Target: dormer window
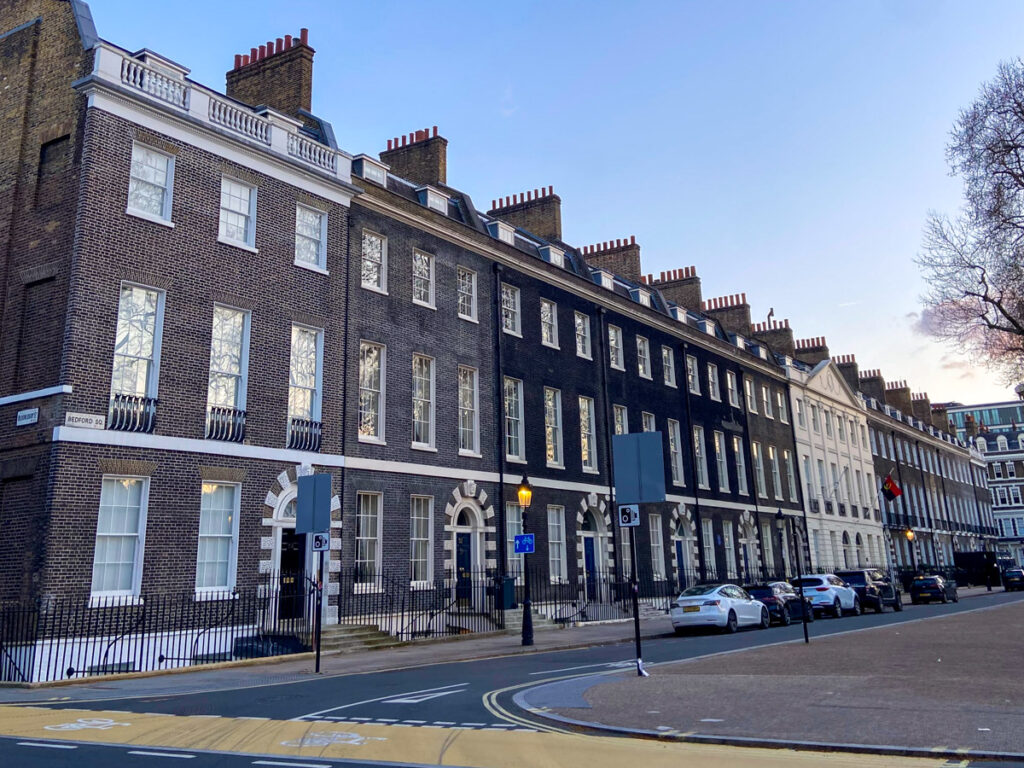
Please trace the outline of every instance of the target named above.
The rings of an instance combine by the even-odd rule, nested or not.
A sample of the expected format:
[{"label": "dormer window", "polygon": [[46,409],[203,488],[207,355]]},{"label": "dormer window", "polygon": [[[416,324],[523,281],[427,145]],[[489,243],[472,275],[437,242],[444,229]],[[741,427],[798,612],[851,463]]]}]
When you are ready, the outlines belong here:
[{"label": "dormer window", "polygon": [[358,155],[353,160],[353,168],[354,172],[363,178],[374,182],[382,186],[387,186],[388,166],[378,162],[369,156],[363,155]]},{"label": "dormer window", "polygon": [[703,319],[700,323],[700,329],[707,334],[712,336],[716,336],[716,325],[714,321],[706,319]]},{"label": "dormer window", "polygon": [[562,250],[550,245],[540,247],[539,251],[543,259],[554,266],[561,268],[564,268],[564,253]]},{"label": "dormer window", "polygon": [[677,321],[685,324],[687,321],[687,313],[686,309],[677,305],[672,305],[669,309],[671,316]]},{"label": "dormer window", "polygon": [[631,293],[635,301],[636,301],[643,306],[647,307],[651,307],[651,292],[643,289],[631,289]]},{"label": "dormer window", "polygon": [[515,229],[510,225],[500,221],[492,221],[487,224],[488,229],[490,234],[501,241],[511,245],[515,245]]},{"label": "dormer window", "polygon": [[421,204],[444,215],[448,215],[448,205],[449,201],[448,197],[438,190],[429,186],[425,186],[417,189]]},{"label": "dormer window", "polygon": [[614,278],[612,274],[603,270],[596,270],[594,274],[597,281],[601,286],[609,290],[614,290]]}]

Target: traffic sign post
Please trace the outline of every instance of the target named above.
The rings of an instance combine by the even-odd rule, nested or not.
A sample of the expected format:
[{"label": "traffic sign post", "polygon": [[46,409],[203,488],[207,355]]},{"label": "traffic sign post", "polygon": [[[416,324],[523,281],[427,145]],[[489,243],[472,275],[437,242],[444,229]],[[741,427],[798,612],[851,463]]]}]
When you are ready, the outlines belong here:
[{"label": "traffic sign post", "polygon": [[330,549],[330,512],[332,493],[331,475],[322,473],[298,477],[297,482],[298,488],[296,502],[296,534],[303,533],[312,536],[311,550],[318,553],[317,579],[314,585],[316,593],[314,624],[315,672],[319,675],[321,659],[323,591],[325,553]]},{"label": "traffic sign post", "polygon": [[623,504],[619,506],[619,526],[623,528],[630,527],[637,527],[640,523],[639,504]]}]

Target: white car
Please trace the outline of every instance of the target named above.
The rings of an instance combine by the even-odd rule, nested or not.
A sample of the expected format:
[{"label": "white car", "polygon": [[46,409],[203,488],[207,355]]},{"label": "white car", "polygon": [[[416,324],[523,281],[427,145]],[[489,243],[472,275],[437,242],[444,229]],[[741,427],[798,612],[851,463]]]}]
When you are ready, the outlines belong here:
[{"label": "white car", "polygon": [[670,616],[676,634],[682,634],[688,629],[713,626],[732,633],[742,626],[758,626],[763,629],[770,626],[770,615],[766,606],[738,586],[731,584],[710,584],[690,587],[682,592],[671,609]]},{"label": "white car", "polygon": [[807,574],[791,581],[794,587],[803,586],[804,596],[810,598],[815,611],[822,614],[828,613],[837,618],[843,617],[844,612],[849,612],[855,615],[860,615],[862,609],[859,598],[855,590],[834,574]]}]

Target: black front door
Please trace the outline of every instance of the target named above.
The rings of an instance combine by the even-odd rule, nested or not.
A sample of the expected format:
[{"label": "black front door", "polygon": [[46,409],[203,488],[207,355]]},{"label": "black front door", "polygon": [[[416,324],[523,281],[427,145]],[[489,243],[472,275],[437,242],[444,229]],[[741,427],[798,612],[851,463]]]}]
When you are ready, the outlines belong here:
[{"label": "black front door", "polygon": [[588,600],[597,600],[597,562],[594,537],[587,536],[583,538],[584,551],[585,581],[586,596]]},{"label": "black front door", "polygon": [[281,533],[280,562],[280,593],[279,617],[283,620],[299,619],[304,616],[306,589],[306,534],[295,534],[294,529],[284,528]]},{"label": "black front door", "polygon": [[457,532],[456,537],[456,596],[460,603],[470,603],[472,595],[472,543],[471,534],[467,532]]},{"label": "black front door", "polygon": [[685,590],[687,587],[687,576],[685,566],[684,552],[683,548],[684,544],[684,540],[678,539],[675,542],[675,550],[678,575],[678,585],[680,590]]}]

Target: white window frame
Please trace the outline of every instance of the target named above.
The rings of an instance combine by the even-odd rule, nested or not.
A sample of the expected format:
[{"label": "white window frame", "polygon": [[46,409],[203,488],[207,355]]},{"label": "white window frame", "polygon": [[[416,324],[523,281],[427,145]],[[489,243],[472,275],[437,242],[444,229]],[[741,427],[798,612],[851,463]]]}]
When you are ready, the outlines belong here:
[{"label": "white window frame", "polygon": [[741,408],[741,402],[738,381],[736,373],[730,370],[726,371],[728,397],[730,405],[737,408]]},{"label": "white window frame", "polygon": [[[242,318],[242,327],[239,353],[239,370],[235,401],[231,407],[238,410],[246,410],[247,396],[250,333],[251,325],[251,312],[224,304],[214,303],[211,321],[218,309],[240,314]],[[231,372],[219,371],[214,369],[213,329],[211,326],[210,361],[208,375],[207,407],[226,407],[212,404],[210,382],[214,375],[233,377],[237,375]]]},{"label": "white window frame", "polygon": [[[479,458],[481,456],[480,449],[480,422],[479,399],[479,373],[477,369],[470,366],[458,365],[457,380],[459,447],[459,455]],[[470,374],[472,382],[472,430],[470,434],[472,441],[472,445],[468,447],[463,446],[462,438],[463,434],[462,417],[469,409],[464,409],[461,398],[462,376],[463,370]]]},{"label": "white window frame", "polygon": [[[590,315],[576,311],[574,314],[574,333],[577,356],[588,360],[592,360],[592,348],[590,322]],[[581,334],[581,328],[584,332]]]},{"label": "white window frame", "polygon": [[564,507],[559,505],[547,505],[548,554],[549,576],[550,584],[567,583],[567,557],[565,511]]},{"label": "white window frame", "polygon": [[731,485],[728,473],[728,465],[727,461],[725,436],[723,432],[719,431],[714,431],[714,441],[716,456],[716,466],[718,477],[718,490],[721,492],[731,492]]},{"label": "white window frame", "polygon": [[[315,362],[316,368],[314,375],[314,388],[311,399],[310,408],[310,421],[321,422],[323,391],[323,382],[324,332],[323,328],[317,328],[294,322],[291,325],[292,330],[299,329],[303,331],[314,333],[316,346],[315,352],[316,358]],[[295,350],[293,342],[290,346],[289,367],[289,399],[288,418],[303,418],[291,412],[290,395],[292,387],[292,357]]]},{"label": "white window frame", "polygon": [[638,374],[641,378],[652,379],[651,365],[650,346],[649,340],[645,337],[636,335],[637,361]]},{"label": "white window frame", "polygon": [[514,546],[515,536],[524,534],[523,517],[523,511],[519,503],[506,503],[506,548],[509,572],[515,575],[517,584],[521,584],[523,579],[525,563],[524,554],[515,552]]},{"label": "white window frame", "polygon": [[706,444],[703,427],[699,425],[694,425],[692,429],[693,435],[694,464],[697,475],[697,484],[700,489],[710,489],[709,480]]},{"label": "white window frame", "polygon": [[[436,261],[435,256],[421,249],[414,249],[412,263],[412,304],[436,310],[435,301],[435,265]],[[416,263],[417,257],[425,257],[428,268],[428,275],[425,277],[416,273]],[[427,293],[427,299],[417,298],[418,281],[426,281]]]},{"label": "white window frame", "polygon": [[704,517],[701,521],[701,525],[703,558],[710,577],[717,576],[717,562],[715,554],[715,545],[713,527],[713,522],[710,518]]},{"label": "white window frame", "polygon": [[623,337],[621,328],[613,325],[608,325],[609,362],[612,368],[621,371],[625,371],[624,362]]},{"label": "white window frame", "polygon": [[670,346],[662,345],[662,355],[663,377],[664,384],[673,388],[677,387],[674,363],[674,351]]},{"label": "white window frame", "polygon": [[[257,204],[258,188],[254,185],[228,175],[221,175],[221,197],[219,204],[218,242],[254,252],[258,252],[255,246],[255,239]],[[249,189],[248,211],[245,215],[247,219],[246,236],[244,240],[238,240],[223,233],[225,224],[224,217],[225,210],[240,215],[238,211],[223,208],[223,198],[226,183]]]},{"label": "white window frame", "polygon": [[[503,282],[500,287],[501,328],[504,333],[522,338],[521,305],[521,293],[519,287]],[[512,299],[512,306],[506,305],[506,294]]]},{"label": "white window frame", "polygon": [[766,418],[774,420],[770,386],[762,384],[761,387],[761,392],[762,412],[765,417]]},{"label": "white window frame", "polygon": [[[357,385],[358,399],[357,403],[358,413],[357,430],[358,442],[385,444],[386,440],[385,418],[386,410],[386,381],[387,347],[381,343],[361,338],[359,348],[358,374]],[[379,360],[379,387],[377,391],[377,404],[378,434],[363,434],[360,429],[362,425],[362,393],[364,389],[362,385],[363,376],[362,357],[364,347],[374,347],[380,349]],[[373,392],[374,390],[367,388],[366,392]]]},{"label": "white window frame", "polygon": [[707,363],[707,370],[709,397],[716,402],[721,402],[720,384],[718,368],[716,364],[712,363]]},{"label": "white window frame", "polygon": [[733,443],[734,461],[737,472],[737,477],[738,493],[745,495],[749,495],[749,490],[745,450],[745,445],[741,436],[732,436]]},{"label": "white window frame", "polygon": [[[435,450],[436,420],[436,362],[433,357],[415,352],[412,356],[411,389],[411,402],[410,423],[412,435],[411,448],[418,450]],[[416,398],[416,391],[415,374],[417,361],[426,361],[429,366],[429,397],[427,414],[429,419],[427,426],[428,436],[428,441],[419,441],[415,439],[415,404],[417,399],[422,401],[424,397]]]},{"label": "white window frame", "polygon": [[628,417],[628,410],[626,406],[615,404],[613,406],[613,430],[614,434],[628,434],[629,430]]},{"label": "white window frame", "polygon": [[786,471],[790,501],[794,502],[798,502],[797,486],[795,474],[795,467],[792,453],[787,449],[783,449],[783,462],[786,467]]},{"label": "white window frame", "polygon": [[[95,572],[91,577],[90,598],[103,600],[120,597],[137,598],[140,593],[144,559],[146,524],[148,513],[148,502],[150,483],[150,478],[145,476],[103,474],[101,478],[100,507],[97,511],[97,524],[94,538],[93,571],[95,571],[97,546],[99,537],[99,516],[102,510],[103,502],[102,484],[108,480],[116,481],[122,480],[141,481],[141,485],[136,542],[133,558],[132,582],[130,588],[125,590],[95,590]],[[125,536],[114,532],[113,536]]]},{"label": "white window frame", "polygon": [[[365,228],[361,230],[360,248],[360,286],[365,289],[385,295],[388,295],[388,238],[380,233]],[[365,266],[367,259],[364,248],[367,237],[380,239],[381,245],[381,257],[379,262],[369,262],[377,264],[379,280],[375,283],[365,281]]]},{"label": "white window frame", "polygon": [[[133,142],[132,154],[129,161],[129,181],[126,213],[133,216],[144,219],[173,228],[172,218],[175,156],[140,142]],[[164,157],[167,161],[167,166],[162,206],[159,214],[132,207],[132,186],[136,179],[133,171],[136,150],[140,150]],[[155,187],[160,186],[139,177],[138,181]]]},{"label": "white window frame", "polygon": [[795,398],[795,406],[797,422],[797,425],[802,428],[806,428],[806,417],[802,398]]},{"label": "white window frame", "polygon": [[[127,288],[153,292],[156,296],[156,303],[154,319],[152,356],[147,376],[146,391],[142,396],[155,399],[158,397],[159,374],[162,344],[162,335],[166,292],[152,287],[126,281],[122,281],[119,286],[118,293],[118,311],[115,332],[111,377],[111,394],[123,394],[135,396],[140,396],[136,391],[128,392],[123,387],[115,390],[114,381],[114,372],[117,367],[113,363],[118,358],[117,345],[117,329],[121,322],[121,300],[123,292]],[[124,357],[135,357],[127,355],[120,355]]]},{"label": "white window frame", "polygon": [[[503,380],[503,413],[504,449],[506,453],[506,460],[520,463],[525,462],[525,437],[524,420],[523,381],[506,375]],[[517,411],[514,415],[508,412],[508,388],[510,384],[514,386],[517,405]],[[509,452],[509,442],[513,436],[518,446],[518,452],[514,454]],[[509,431],[509,423],[512,419],[516,421],[516,435],[511,435]]]},{"label": "white window frame", "polygon": [[[556,302],[550,299],[540,298],[540,313],[541,341],[544,346],[555,349],[559,349],[558,322],[558,307]],[[550,323],[546,325],[544,321],[544,313],[545,307],[550,308]],[[545,338],[546,327],[550,327],[552,337],[550,341]]]},{"label": "white window frame", "polygon": [[[456,298],[456,308],[458,318],[472,322],[478,322],[477,315],[477,272],[461,265],[457,267]],[[468,296],[470,305],[468,314],[463,312],[460,300],[463,296]],[[469,278],[470,291],[468,293],[462,290],[462,279],[464,275]]]},{"label": "white window frame", "polygon": [[[563,425],[561,401],[561,391],[555,388],[543,387],[543,398],[545,433],[545,458],[547,467],[564,469],[563,430]],[[549,395],[551,399],[549,409]]]},{"label": "white window frame", "polygon": [[[202,483],[200,509],[200,519],[198,524],[197,537],[196,571],[195,576],[196,584],[195,589],[196,595],[215,593],[230,592],[236,586],[237,574],[237,559],[239,527],[241,484],[232,482],[212,481]],[[204,496],[205,486],[220,486],[229,487],[234,490],[233,499],[233,508],[231,512],[231,533],[227,535],[221,534],[206,534],[205,537],[230,538],[228,557],[228,566],[225,584],[212,586],[199,586],[199,544],[204,537],[201,527],[202,519],[202,497]]]},{"label": "white window frame", "polygon": [[768,446],[768,460],[771,466],[774,488],[774,499],[781,501],[785,499],[782,491],[782,484],[778,453],[775,446]]},{"label": "white window frame", "polygon": [[688,354],[685,359],[688,391],[692,394],[701,395],[699,376],[699,369],[698,362],[696,357]]},{"label": "white window frame", "polygon": [[754,380],[748,375],[743,375],[745,402],[748,413],[758,415],[756,394],[754,390]]},{"label": "white window frame", "polygon": [[[328,215],[325,211],[296,202],[296,242],[294,264],[299,267],[326,274],[327,270],[326,258],[327,250]],[[317,260],[314,264],[299,259],[299,249],[298,244],[299,238],[313,239],[299,232],[299,217],[301,210],[314,214],[319,218],[320,226],[320,236],[317,242]]]},{"label": "white window frame", "polygon": [[[356,517],[354,529],[355,541],[355,549],[353,559],[353,564],[355,568],[355,586],[357,591],[364,591],[375,590],[379,587],[377,583],[381,575],[382,551],[382,526],[383,494],[378,491],[357,491]],[[360,542],[371,541],[374,545],[373,575],[371,580],[360,580],[359,567],[360,562],[371,562],[368,560],[359,558],[359,552]],[[374,536],[363,535],[361,524],[363,519],[375,518]],[[363,498],[375,500],[373,514],[363,514]]]},{"label": "white window frame", "polygon": [[642,432],[652,432],[656,431],[656,419],[653,413],[644,411],[642,413]]},{"label": "white window frame", "polygon": [[669,452],[671,476],[672,482],[676,485],[685,486],[685,480],[683,474],[683,460],[681,446],[681,430],[679,421],[672,419],[667,419],[667,429],[669,445]]},{"label": "white window frame", "polygon": [[589,473],[598,473],[598,467],[595,402],[594,398],[581,395],[578,398],[580,421],[581,463],[583,471]]},{"label": "white window frame", "polygon": [[785,392],[781,390],[776,390],[775,394],[776,406],[776,410],[779,415],[780,423],[789,424],[789,417],[786,399]]},{"label": "white window frame", "polygon": [[667,579],[664,546],[664,540],[662,528],[662,517],[660,513],[651,513],[649,516],[649,528],[652,559],[652,578],[656,581],[664,581]]},{"label": "white window frame", "polygon": [[[410,550],[409,556],[410,566],[410,584],[415,588],[424,588],[430,586],[433,582],[433,535],[434,497],[429,495],[414,494],[410,496]],[[416,536],[416,521],[424,518],[416,516],[416,504],[426,502],[426,536]],[[414,564],[423,560],[425,567],[425,579],[412,579]],[[426,551],[424,559],[416,557],[415,546],[417,542],[426,542]]]}]

